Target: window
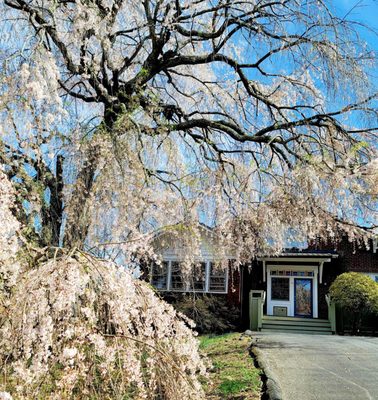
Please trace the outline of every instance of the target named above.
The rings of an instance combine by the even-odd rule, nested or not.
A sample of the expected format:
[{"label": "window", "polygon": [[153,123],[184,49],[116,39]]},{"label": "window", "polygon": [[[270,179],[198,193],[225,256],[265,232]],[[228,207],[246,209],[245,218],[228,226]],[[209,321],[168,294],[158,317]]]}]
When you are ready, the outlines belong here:
[{"label": "window", "polygon": [[271,299],[274,300],[282,300],[289,301],[289,294],[290,290],[289,285],[289,278],[278,278],[272,277],[271,280]]},{"label": "window", "polygon": [[157,288],[158,289],[162,290],[166,290],[167,289],[168,279],[168,262],[164,262],[160,265],[156,264],[153,264],[152,269],[151,284]]},{"label": "window", "polygon": [[211,293],[227,293],[227,269],[209,261],[196,263],[193,267],[193,271],[189,278],[185,279],[182,272],[180,263],[177,261],[166,261],[159,265],[153,265],[151,271],[151,284],[160,290],[166,290],[180,292],[193,291]]},{"label": "window", "polygon": [[363,273],[361,274],[366,275],[368,276],[377,283],[378,283],[378,274],[376,273]]},{"label": "window", "polygon": [[226,292],[227,290],[226,284],[227,270],[218,265],[214,263],[210,263],[209,289],[210,292]]},{"label": "window", "polygon": [[185,283],[183,277],[181,269],[180,264],[179,262],[172,262],[171,265],[171,282],[170,289],[174,291],[184,291],[185,287]]},{"label": "window", "polygon": [[197,264],[193,266],[193,272],[191,278],[190,276],[189,288],[190,290],[199,291],[205,291],[206,289],[206,264],[207,263],[203,262]]}]

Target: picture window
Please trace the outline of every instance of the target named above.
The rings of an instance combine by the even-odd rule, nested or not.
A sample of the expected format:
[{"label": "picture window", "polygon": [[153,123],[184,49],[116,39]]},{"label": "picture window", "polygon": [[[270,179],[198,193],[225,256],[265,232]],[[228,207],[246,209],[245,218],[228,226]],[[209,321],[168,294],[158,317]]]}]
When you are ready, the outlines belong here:
[{"label": "picture window", "polygon": [[151,284],[159,290],[182,292],[195,292],[218,293],[227,293],[228,270],[218,264],[208,261],[199,262],[194,265],[189,279],[185,279],[182,270],[181,262],[175,261],[164,261],[161,265],[153,264],[151,270]]},{"label": "picture window", "polygon": [[290,290],[289,279],[290,278],[280,278],[272,277],[271,280],[271,299],[274,300],[280,300],[289,301]]}]

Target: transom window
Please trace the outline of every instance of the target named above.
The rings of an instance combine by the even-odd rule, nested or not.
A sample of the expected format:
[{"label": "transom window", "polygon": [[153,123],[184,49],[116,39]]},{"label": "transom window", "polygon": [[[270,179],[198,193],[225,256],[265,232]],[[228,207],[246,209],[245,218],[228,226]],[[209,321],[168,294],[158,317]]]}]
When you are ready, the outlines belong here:
[{"label": "transom window", "polygon": [[305,276],[312,277],[314,276],[314,272],[312,271],[305,271],[287,270],[271,270],[270,273],[270,275],[282,276]]},{"label": "transom window", "polygon": [[164,261],[161,265],[153,264],[151,270],[151,284],[160,290],[183,292],[190,291],[212,293],[227,293],[227,288],[228,270],[223,267],[219,266],[215,263],[209,261],[199,262],[192,266],[191,275],[186,279],[184,278],[181,266],[178,261]]},{"label": "transom window", "polygon": [[271,280],[271,299],[274,300],[282,300],[289,301],[290,299],[290,293],[289,278],[280,278],[272,277]]}]

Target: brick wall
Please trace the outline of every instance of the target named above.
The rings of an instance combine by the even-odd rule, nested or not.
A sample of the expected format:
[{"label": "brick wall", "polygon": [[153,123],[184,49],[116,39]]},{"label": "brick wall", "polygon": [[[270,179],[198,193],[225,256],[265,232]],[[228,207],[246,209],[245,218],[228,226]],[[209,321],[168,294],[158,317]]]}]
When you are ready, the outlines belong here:
[{"label": "brick wall", "polygon": [[240,269],[234,269],[230,267],[229,267],[228,290],[226,297],[227,295],[227,303],[230,305],[238,307],[240,306],[241,298],[241,282]]},{"label": "brick wall", "polygon": [[346,238],[337,243],[317,243],[313,248],[320,250],[336,250],[339,256],[337,260],[332,262],[333,266],[338,269],[338,273],[354,271],[352,272],[369,272],[378,273],[378,252],[374,253],[372,249],[372,242],[370,242],[370,247],[368,250],[365,246],[359,247],[354,243],[350,243]]},{"label": "brick wall", "polygon": [[[240,304],[241,312],[241,327],[245,329],[249,328],[249,296],[250,290],[267,290],[266,282],[263,282],[263,270],[261,262],[254,261],[251,268],[246,267],[242,267],[241,272],[242,279],[241,288],[241,306]],[[265,305],[264,313],[266,313],[266,303]]]}]

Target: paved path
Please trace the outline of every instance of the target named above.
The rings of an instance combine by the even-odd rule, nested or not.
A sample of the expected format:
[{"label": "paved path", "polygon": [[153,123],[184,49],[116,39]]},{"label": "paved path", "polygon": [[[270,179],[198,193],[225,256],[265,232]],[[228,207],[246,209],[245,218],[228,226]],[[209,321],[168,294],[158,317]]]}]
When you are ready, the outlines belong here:
[{"label": "paved path", "polygon": [[295,400],[378,400],[378,338],[364,337],[330,336],[316,335],[254,332],[254,348],[260,363],[270,377],[268,387],[277,395],[275,399]]}]

